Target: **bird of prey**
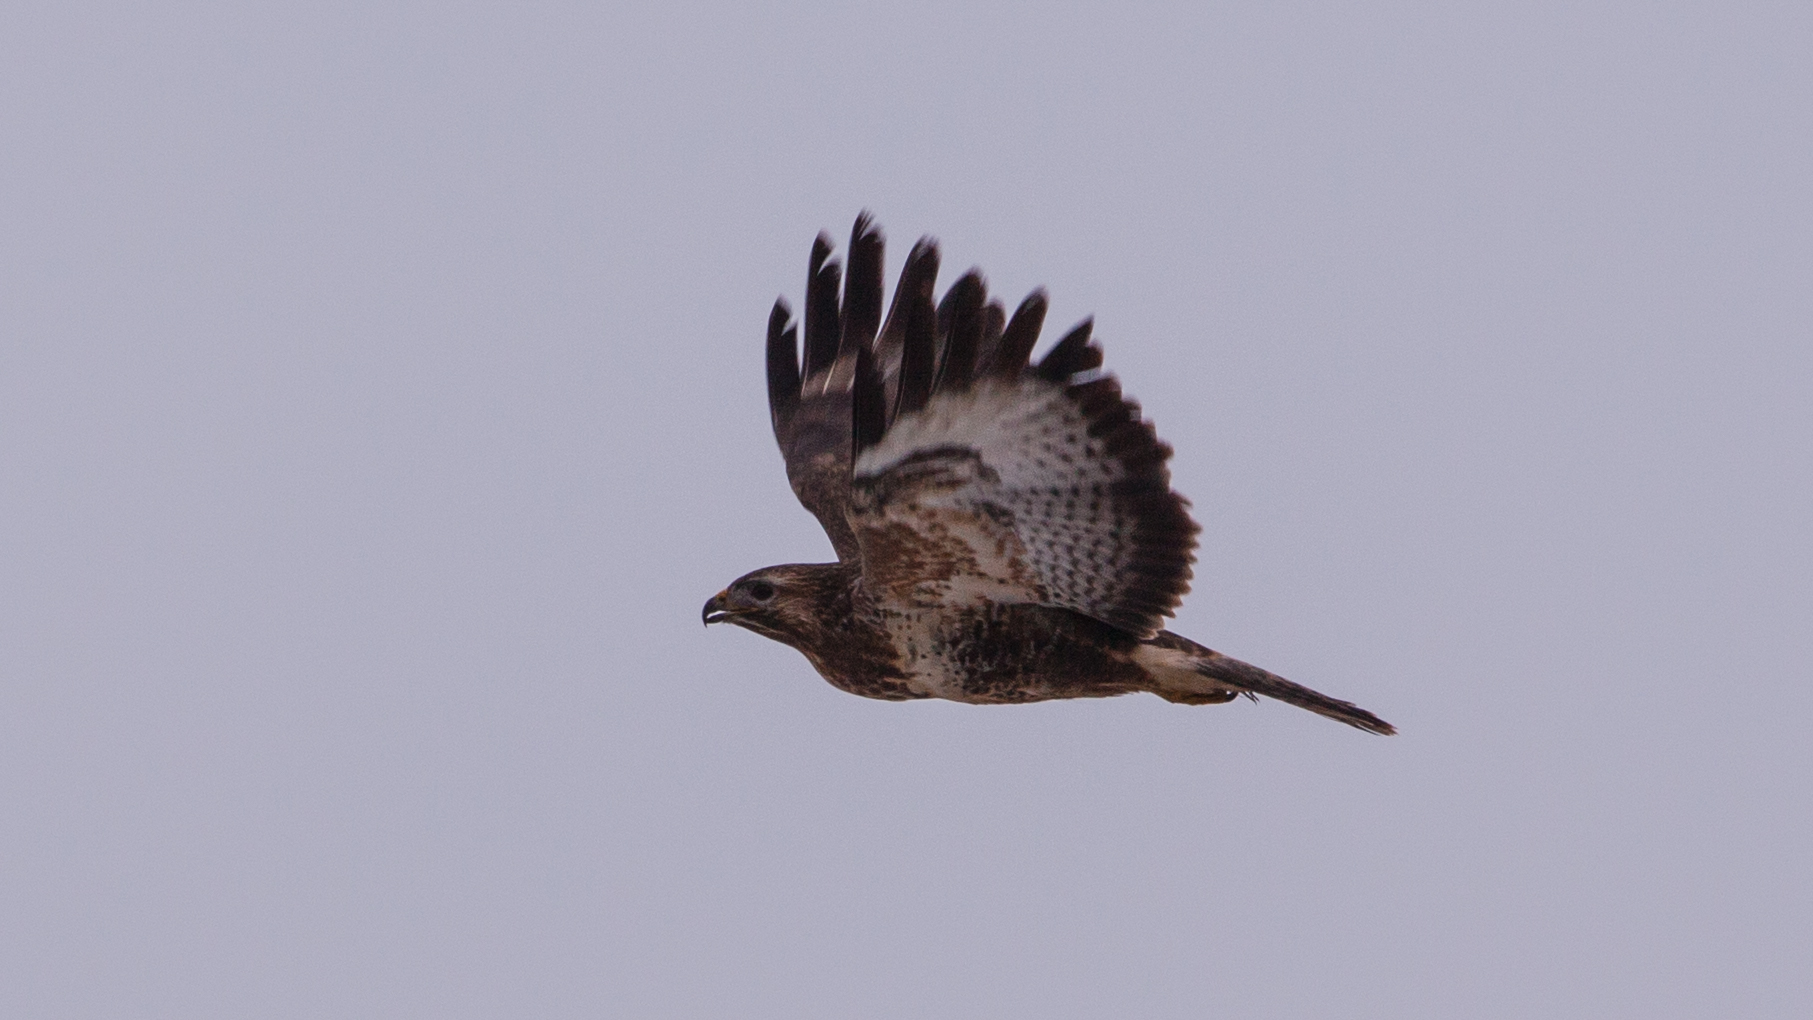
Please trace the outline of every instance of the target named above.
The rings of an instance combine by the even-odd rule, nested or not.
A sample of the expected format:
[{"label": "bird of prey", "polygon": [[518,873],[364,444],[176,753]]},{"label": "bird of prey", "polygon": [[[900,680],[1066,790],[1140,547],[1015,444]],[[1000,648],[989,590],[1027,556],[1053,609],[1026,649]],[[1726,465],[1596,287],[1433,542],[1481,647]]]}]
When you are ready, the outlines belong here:
[{"label": "bird of prey", "polygon": [[704,604],[703,621],[734,624],[798,649],[830,684],[853,694],[888,700],[934,698],[988,705],[1149,692],[1173,702],[1200,706],[1261,694],[1381,735],[1395,730],[1378,716],[1161,629],[1188,589],[1198,528],[1169,482],[1169,449],[1108,373],[1086,318],[1034,364],[1029,360],[1046,312],[1046,295],[1035,290],[1009,318],[973,270],[933,301],[940,251],[929,237],[913,247],[883,319],[883,238],[866,213],[857,218],[842,270],[824,233],[812,247],[803,319],[803,360],[788,304],[776,301],[767,328],[767,376],[772,425],[793,491],[828,533],[838,562],[771,566],[745,574]]}]

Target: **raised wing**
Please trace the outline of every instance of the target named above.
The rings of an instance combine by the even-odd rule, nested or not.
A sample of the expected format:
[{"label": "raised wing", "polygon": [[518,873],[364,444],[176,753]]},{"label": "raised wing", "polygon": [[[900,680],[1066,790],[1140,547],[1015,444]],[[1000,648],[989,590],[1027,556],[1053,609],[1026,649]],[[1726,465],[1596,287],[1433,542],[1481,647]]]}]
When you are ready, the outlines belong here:
[{"label": "raised wing", "polygon": [[805,307],[805,350],[802,364],[797,327],[785,299],[777,300],[769,319],[767,335],[767,371],[771,421],[792,488],[804,506],[819,519],[841,560],[854,560],[861,551],[847,521],[851,441],[851,400],[857,352],[862,351],[891,378],[898,374],[905,328],[901,295],[929,298],[940,260],[936,244],[927,238],[915,246],[907,259],[885,327],[882,323],[884,238],[865,211],[854,221],[845,276],[832,256],[832,240],[822,233],[815,241],[811,255]]},{"label": "raised wing", "polygon": [[851,236],[849,281],[839,302],[840,266],[830,258],[833,242],[821,233],[812,248],[805,306],[805,352],[802,366],[797,331],[785,299],[777,300],[769,319],[767,337],[767,376],[772,425],[792,487],[802,504],[818,518],[842,561],[853,560],[860,549],[846,521],[850,456],[850,411],[855,349],[872,347],[880,321],[883,239],[866,214],[858,217]]},{"label": "raised wing", "polygon": [[850,527],[861,548],[864,583],[891,604],[921,606],[1013,602],[1066,607],[1145,638],[1154,635],[1188,589],[1196,531],[1185,500],[1169,489],[1170,451],[1111,377],[1098,373],[1103,358],[1086,321],[1061,340],[1034,369],[1027,364],[1044,312],[1043,296],[1035,294],[1003,328],[990,312],[980,276],[974,272],[956,283],[935,314],[928,295],[905,314],[900,364],[892,384],[872,355],[858,350],[853,385],[854,460],[849,508]]}]

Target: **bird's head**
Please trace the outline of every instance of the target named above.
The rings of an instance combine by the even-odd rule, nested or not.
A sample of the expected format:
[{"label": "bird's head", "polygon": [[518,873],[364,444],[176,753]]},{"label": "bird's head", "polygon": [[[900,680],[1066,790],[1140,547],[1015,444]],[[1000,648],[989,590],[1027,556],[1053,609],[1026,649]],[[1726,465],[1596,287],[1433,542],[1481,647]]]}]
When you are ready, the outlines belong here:
[{"label": "bird's head", "polygon": [[840,565],[796,564],[762,568],[744,575],[706,602],[701,616],[704,624],[727,622],[797,647],[823,630],[823,619],[840,588],[847,588],[848,578]]}]

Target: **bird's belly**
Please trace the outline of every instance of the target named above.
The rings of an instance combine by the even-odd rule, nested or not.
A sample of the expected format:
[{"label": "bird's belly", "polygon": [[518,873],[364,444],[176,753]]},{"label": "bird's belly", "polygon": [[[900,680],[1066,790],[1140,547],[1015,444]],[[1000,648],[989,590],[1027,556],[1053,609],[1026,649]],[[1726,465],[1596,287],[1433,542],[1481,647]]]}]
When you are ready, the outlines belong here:
[{"label": "bird's belly", "polygon": [[1019,703],[1060,698],[1111,696],[1142,689],[1144,675],[1119,646],[1131,640],[1103,625],[1065,610],[1026,605],[983,604],[973,608],[942,608],[891,615],[887,625],[908,687],[921,696],[971,703]]}]

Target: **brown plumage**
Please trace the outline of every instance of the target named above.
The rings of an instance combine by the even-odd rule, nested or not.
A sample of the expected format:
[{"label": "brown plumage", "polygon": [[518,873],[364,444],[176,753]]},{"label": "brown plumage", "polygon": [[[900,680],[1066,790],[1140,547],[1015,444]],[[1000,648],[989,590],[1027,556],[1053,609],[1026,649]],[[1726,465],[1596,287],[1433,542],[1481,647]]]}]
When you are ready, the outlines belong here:
[{"label": "brown plumage", "polygon": [[803,358],[787,304],[777,300],[767,328],[768,380],[772,423],[794,492],[826,529],[840,561],[770,567],[748,573],[705,604],[704,622],[730,622],[794,647],[834,686],[862,696],[891,700],[937,697],[971,703],[1005,703],[1150,692],[1177,703],[1208,704],[1262,694],[1378,734],[1395,732],[1389,724],[1355,705],[1334,699],[1160,629],[1189,588],[1196,531],[1185,500],[1170,489],[1169,450],[1103,365],[1088,319],[1065,336],[1035,365],[1029,360],[1047,309],[1043,293],[1034,292],[1009,319],[973,269],[933,303],[939,249],[929,238],[915,245],[882,321],[882,236],[864,213],[854,224],[846,276],[821,233],[810,255]]}]

